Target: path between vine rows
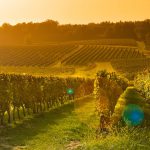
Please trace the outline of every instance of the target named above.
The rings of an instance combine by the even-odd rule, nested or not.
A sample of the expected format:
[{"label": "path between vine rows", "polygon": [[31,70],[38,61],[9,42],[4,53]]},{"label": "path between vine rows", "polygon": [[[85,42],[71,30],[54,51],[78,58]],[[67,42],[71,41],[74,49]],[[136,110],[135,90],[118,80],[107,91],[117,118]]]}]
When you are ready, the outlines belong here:
[{"label": "path between vine rows", "polygon": [[93,116],[95,116],[95,100],[93,96],[89,96],[82,98],[73,103],[67,104],[61,107],[51,111],[43,113],[43,114],[25,119],[22,123],[15,125],[17,126],[6,128],[8,129],[3,129],[0,131],[4,130],[0,135],[0,150],[18,150],[22,149],[29,150],[51,150],[56,149],[60,150],[62,149],[69,150],[74,149],[81,146],[81,145],[80,141],[84,138],[82,137],[87,138],[88,137],[88,133],[87,133],[90,129],[92,127],[97,125]]}]

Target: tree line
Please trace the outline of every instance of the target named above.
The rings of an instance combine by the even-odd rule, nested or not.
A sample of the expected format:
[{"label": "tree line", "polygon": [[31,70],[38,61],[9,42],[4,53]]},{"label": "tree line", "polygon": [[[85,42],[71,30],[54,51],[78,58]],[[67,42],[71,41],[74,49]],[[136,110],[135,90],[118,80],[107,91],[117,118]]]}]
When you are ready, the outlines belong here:
[{"label": "tree line", "polygon": [[131,22],[133,21],[119,22],[114,23],[112,22],[90,23],[88,24],[73,24],[75,25],[69,24],[62,25],[57,22],[58,21],[51,20],[47,20],[43,22],[39,23],[35,23],[31,22],[27,23],[19,23],[15,25],[12,25],[8,23],[4,23],[0,28],[0,43],[7,44],[29,44],[37,42],[53,42],[64,41],[85,40],[94,40],[104,38],[132,38],[137,40],[141,40],[145,42],[150,44],[150,19],[148,19],[143,21],[139,21]]}]

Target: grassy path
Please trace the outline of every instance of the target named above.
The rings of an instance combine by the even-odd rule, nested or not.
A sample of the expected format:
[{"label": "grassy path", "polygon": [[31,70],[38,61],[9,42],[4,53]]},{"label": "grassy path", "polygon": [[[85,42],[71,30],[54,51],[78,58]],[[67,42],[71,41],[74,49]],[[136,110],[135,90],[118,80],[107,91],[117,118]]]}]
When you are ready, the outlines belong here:
[{"label": "grassy path", "polygon": [[87,121],[94,112],[94,100],[91,96],[81,99],[74,103],[68,104],[62,107],[40,115],[33,118],[32,117],[25,120],[23,123],[19,124],[12,128],[12,127],[8,128],[2,132],[1,131],[0,142],[0,149],[21,149],[17,146],[21,146],[22,149],[33,150],[51,150],[56,149],[60,150],[63,149],[67,149],[64,147],[72,141],[76,142],[81,140],[82,139],[87,137],[88,135],[87,131],[90,130],[86,124]]},{"label": "grassy path", "polygon": [[[150,127],[141,127],[133,128],[123,127],[115,130],[105,137],[100,135],[98,138],[96,138],[95,131],[98,124],[98,118],[94,115],[95,107],[95,100],[92,96],[88,96],[79,100],[74,103],[67,104],[62,107],[56,109],[42,114],[34,117],[31,117],[23,121],[23,123],[18,124],[13,127],[9,127],[6,129],[0,129],[0,150],[60,150],[148,150],[150,147]],[[135,97],[133,94],[131,98]]]}]

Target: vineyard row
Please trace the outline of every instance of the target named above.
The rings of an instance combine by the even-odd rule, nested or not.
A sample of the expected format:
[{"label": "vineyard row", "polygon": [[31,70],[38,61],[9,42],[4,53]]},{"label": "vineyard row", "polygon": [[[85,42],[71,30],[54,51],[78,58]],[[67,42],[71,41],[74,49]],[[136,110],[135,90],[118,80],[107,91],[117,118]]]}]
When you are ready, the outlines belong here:
[{"label": "vineyard row", "polygon": [[[79,78],[68,78],[46,77],[36,77],[28,75],[20,75],[10,74],[12,75],[4,74],[0,74],[0,121],[1,125],[5,123],[6,117],[9,123],[16,120],[16,118],[21,119],[21,111],[24,117],[27,114],[32,114],[30,113],[36,114],[62,105],[69,102],[71,100],[87,95],[91,94],[93,91],[93,80],[89,79]],[[67,92],[68,89],[72,89],[73,92],[70,96]]]}]

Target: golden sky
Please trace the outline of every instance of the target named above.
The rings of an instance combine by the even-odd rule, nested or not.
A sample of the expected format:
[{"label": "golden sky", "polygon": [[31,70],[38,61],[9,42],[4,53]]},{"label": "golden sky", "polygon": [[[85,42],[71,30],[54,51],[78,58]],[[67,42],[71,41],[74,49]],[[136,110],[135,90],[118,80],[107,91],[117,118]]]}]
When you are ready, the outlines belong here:
[{"label": "golden sky", "polygon": [[8,22],[12,24],[15,24],[19,22],[29,22],[31,21],[36,22],[43,21],[49,19],[51,19],[56,20],[60,22],[60,24],[65,24],[69,23],[76,24],[74,23],[81,24],[86,23],[93,22],[97,23],[103,21],[114,21],[114,22],[122,20],[122,21],[127,20],[142,20],[150,18],[150,0],[0,0],[0,24],[5,23],[3,22]]}]

